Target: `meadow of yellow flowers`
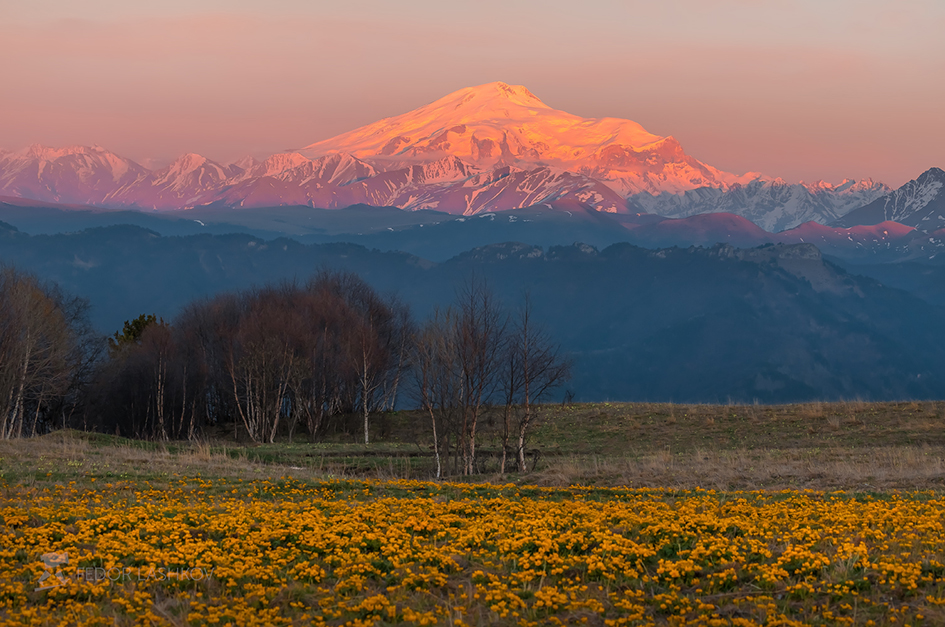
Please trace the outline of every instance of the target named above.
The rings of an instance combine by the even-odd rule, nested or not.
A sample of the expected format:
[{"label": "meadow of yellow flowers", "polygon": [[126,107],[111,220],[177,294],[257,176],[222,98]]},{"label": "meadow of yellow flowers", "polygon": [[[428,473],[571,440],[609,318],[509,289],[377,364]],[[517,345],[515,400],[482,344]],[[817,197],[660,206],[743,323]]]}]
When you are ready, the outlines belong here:
[{"label": "meadow of yellow flowers", "polygon": [[572,624],[607,625],[787,625],[820,624],[897,625],[945,624],[945,499],[934,493],[858,495],[845,493],[676,491],[660,489],[551,488],[402,481],[247,481],[190,477],[159,486],[134,483],[51,486],[0,485],[0,623],[12,625],[308,625],[523,625]]}]

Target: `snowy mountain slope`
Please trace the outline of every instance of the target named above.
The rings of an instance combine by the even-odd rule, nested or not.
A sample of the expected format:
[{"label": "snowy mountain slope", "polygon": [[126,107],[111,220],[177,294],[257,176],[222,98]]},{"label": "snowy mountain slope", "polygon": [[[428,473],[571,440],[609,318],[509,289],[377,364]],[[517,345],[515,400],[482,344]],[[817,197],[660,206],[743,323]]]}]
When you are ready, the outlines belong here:
[{"label": "snowy mountain slope", "polygon": [[322,186],[341,185],[372,177],[378,174],[374,167],[347,154],[336,154],[314,160],[309,159],[298,153],[275,154],[262,162],[244,171],[242,175],[235,177],[231,182],[239,182],[269,177],[283,181],[303,184],[316,181]]},{"label": "snowy mountain slope", "polygon": [[391,199],[390,205],[413,209],[427,208],[470,215],[488,211],[497,211],[522,208],[544,203],[573,200],[601,211],[612,213],[627,211],[624,199],[607,186],[593,179],[578,174],[549,167],[526,170],[509,165],[473,176],[459,184],[448,185],[437,190],[424,189],[417,192],[407,187]]},{"label": "snowy mountain slope", "polygon": [[501,211],[526,207],[543,202],[574,200],[601,211],[614,212],[625,211],[625,200],[604,184],[584,176],[547,167],[528,170],[505,166],[482,172],[454,157],[445,157],[433,162],[419,163],[334,185],[329,176],[317,176],[322,169],[316,164],[321,161],[335,159],[337,154],[310,161],[297,154],[293,159],[294,167],[274,168],[264,163],[240,181],[212,196],[211,203],[246,207],[259,206],[302,205],[326,208],[339,208],[359,204],[397,207],[410,210],[433,209],[455,214],[470,215],[485,211]]},{"label": "snowy mountain slope", "polygon": [[836,186],[820,181],[809,185],[788,183],[779,178],[771,181],[753,181],[745,185],[734,185],[726,189],[704,187],[677,194],[666,192],[656,195],[645,193],[632,195],[629,199],[631,206],[647,212],[674,218],[706,213],[731,213],[745,217],[769,232],[776,232],[792,228],[809,221],[825,224],[833,221],[853,209],[869,203],[889,191],[889,187],[868,179],[859,182],[847,180]]},{"label": "snowy mountain slope", "polygon": [[912,181],[858,209],[853,210],[834,222],[832,226],[845,227],[874,224],[885,221],[895,221],[929,233],[945,227],[945,171],[939,168],[931,168]]},{"label": "snowy mountain slope", "polygon": [[258,165],[259,161],[251,156],[245,156],[230,163],[225,164],[225,167],[230,176],[236,176]]},{"label": "snowy mountain slope", "polygon": [[227,168],[196,154],[191,153],[182,156],[166,167],[149,173],[146,177],[140,178],[131,185],[110,197],[110,202],[117,204],[121,203],[131,206],[155,209],[171,206],[184,208],[199,204],[204,194],[217,190],[224,184],[231,174]]},{"label": "snowy mountain slope", "polygon": [[118,156],[102,148],[77,146],[62,148],[51,148],[36,144],[21,150],[0,155],[0,194],[45,201],[81,204],[106,205],[128,188],[149,175],[149,171],[135,162]]},{"label": "snowy mountain slope", "polygon": [[722,187],[759,178],[757,172],[739,176],[718,170],[686,155],[675,138],[654,135],[635,122],[616,118],[584,118],[549,107],[524,87],[495,82],[457,91],[425,106],[307,146],[302,152],[314,157],[343,152],[365,160],[402,162],[427,160],[449,154],[484,169],[512,165],[525,169],[541,166],[550,166],[598,179],[622,195],[642,191],[681,191],[705,186]]}]

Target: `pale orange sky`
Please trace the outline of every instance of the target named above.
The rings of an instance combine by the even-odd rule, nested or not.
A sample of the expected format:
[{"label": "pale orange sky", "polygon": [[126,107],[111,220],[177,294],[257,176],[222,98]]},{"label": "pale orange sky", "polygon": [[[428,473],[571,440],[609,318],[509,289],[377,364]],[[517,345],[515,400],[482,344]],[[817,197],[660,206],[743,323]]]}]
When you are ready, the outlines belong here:
[{"label": "pale orange sky", "polygon": [[736,174],[752,170],[792,180],[874,177],[896,187],[932,166],[945,167],[945,3],[827,0],[775,3],[747,0],[639,2],[499,1],[457,2],[364,0],[348,2],[201,0],[131,3],[112,0],[6,0],[0,8],[0,148],[17,149],[30,144],[97,144],[144,163],[164,163],[187,151],[223,161],[300,147],[373,121],[421,106],[457,89],[498,80],[526,86],[549,106],[587,117],[620,117],[634,120],[655,134],[676,136],[690,155]]}]

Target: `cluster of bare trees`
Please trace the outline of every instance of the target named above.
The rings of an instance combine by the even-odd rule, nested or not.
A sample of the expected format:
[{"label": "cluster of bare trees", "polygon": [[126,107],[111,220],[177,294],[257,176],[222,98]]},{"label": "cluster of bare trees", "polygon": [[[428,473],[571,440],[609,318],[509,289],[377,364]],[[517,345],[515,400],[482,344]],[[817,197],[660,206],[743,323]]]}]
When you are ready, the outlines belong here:
[{"label": "cluster of bare trees", "polygon": [[33,276],[8,267],[0,266],[0,437],[5,439],[33,435],[67,423],[75,405],[74,398],[94,356],[92,335],[87,316],[87,301],[66,297],[54,286],[43,284]]},{"label": "cluster of bare trees", "polygon": [[417,402],[429,417],[434,442],[437,476],[450,472],[468,475],[478,472],[476,448],[478,427],[485,412],[502,410],[502,444],[500,472],[506,473],[509,454],[513,452],[519,471],[526,471],[526,440],[533,416],[533,407],[551,390],[561,385],[570,376],[570,364],[551,340],[533,321],[531,301],[526,294],[517,313],[510,315],[505,312],[487,286],[481,282],[471,281],[459,292],[455,305],[437,313],[416,333],[412,354]]},{"label": "cluster of bare trees", "polygon": [[234,424],[240,434],[258,442],[273,442],[279,432],[291,436],[302,429],[313,439],[356,414],[362,418],[365,443],[369,442],[371,413],[394,408],[402,374],[406,368],[411,331],[409,311],[393,299],[384,299],[354,274],[322,273],[304,285],[286,284],[219,296],[192,304],[170,325],[151,317],[128,322],[112,342],[112,358],[97,382],[94,406],[105,428],[148,439],[189,438],[208,426]]},{"label": "cluster of bare trees", "polygon": [[501,473],[511,466],[526,471],[526,442],[536,404],[569,376],[569,365],[552,342],[535,324],[527,295],[516,312],[509,314],[482,281],[468,281],[459,291],[454,305],[437,312],[419,329],[413,327],[408,309],[394,298],[383,298],[355,274],[322,272],[304,285],[284,284],[222,295],[192,303],[171,323],[146,314],[128,322],[106,342],[90,333],[84,300],[66,298],[57,289],[9,268],[0,268],[0,438],[22,437],[74,424],[146,439],[192,439],[210,429],[230,429],[255,442],[274,442],[277,436],[305,433],[314,440],[331,431],[362,432],[365,444],[372,438],[371,415],[395,409],[399,394],[409,387],[433,436],[437,476],[480,472],[477,447],[484,418],[502,428]]}]

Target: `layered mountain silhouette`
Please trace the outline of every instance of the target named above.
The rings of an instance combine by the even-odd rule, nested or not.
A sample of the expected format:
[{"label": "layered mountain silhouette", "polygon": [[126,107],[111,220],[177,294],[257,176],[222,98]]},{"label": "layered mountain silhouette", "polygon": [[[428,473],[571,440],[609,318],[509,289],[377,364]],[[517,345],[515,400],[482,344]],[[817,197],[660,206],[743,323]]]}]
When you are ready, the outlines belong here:
[{"label": "layered mountain silhouette", "polygon": [[584,244],[543,248],[519,243],[501,243],[470,250],[437,264],[405,253],[374,251],[354,244],[305,245],[290,239],[266,240],[243,234],[166,237],[136,226],[113,226],[66,234],[32,236],[0,223],[0,247],[4,261],[58,282],[66,291],[90,298],[95,324],[106,334],[143,312],[155,313],[170,321],[188,301],[222,291],[285,280],[303,280],[323,268],[356,271],[384,294],[395,290],[421,320],[453,299],[456,287],[474,273],[487,281],[507,306],[515,308],[528,288],[537,319],[576,361],[571,386],[579,399],[773,402],[860,397],[864,399],[939,398],[945,393],[945,331],[941,309],[904,292],[847,272],[825,259],[811,244],[771,245],[746,250],[727,245],[649,250],[623,243],[600,249]]},{"label": "layered mountain silhouette", "polygon": [[935,262],[945,250],[945,231],[926,232],[893,222],[842,228],[810,222],[779,233],[769,233],[743,217],[729,213],[698,214],[684,218],[667,218],[648,213],[620,214],[600,212],[575,202],[544,203],[527,208],[460,216],[429,210],[406,211],[395,208],[357,205],[340,209],[319,209],[303,206],[268,207],[262,208],[200,207],[184,212],[144,212],[124,210],[96,210],[84,207],[0,197],[0,219],[32,235],[79,231],[92,227],[134,224],[164,235],[245,233],[265,239],[289,237],[303,243],[351,242],[386,251],[402,251],[440,262],[471,248],[508,241],[519,241],[547,247],[582,241],[601,248],[623,241],[647,248],[703,246],[725,243],[746,248],[773,243],[811,243],[830,256],[857,263]]}]

